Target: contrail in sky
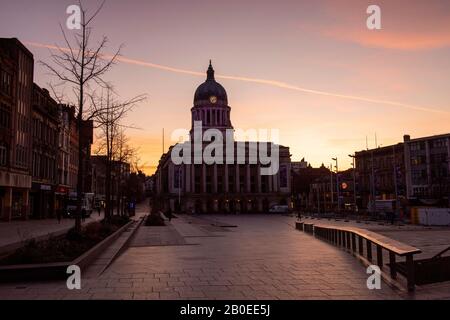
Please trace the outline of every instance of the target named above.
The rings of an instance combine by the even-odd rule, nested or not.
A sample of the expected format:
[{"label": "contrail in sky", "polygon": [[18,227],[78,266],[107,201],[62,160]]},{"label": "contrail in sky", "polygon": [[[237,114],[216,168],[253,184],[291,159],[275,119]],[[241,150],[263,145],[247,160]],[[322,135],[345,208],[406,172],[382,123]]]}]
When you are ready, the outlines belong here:
[{"label": "contrail in sky", "polygon": [[[234,80],[262,84],[296,91],[306,93],[339,98],[366,102],[393,106],[407,108],[412,110],[428,112],[450,114],[449,111],[433,108],[414,105],[393,101],[369,98],[365,97],[328,92],[306,88],[279,81],[247,77],[222,75],[216,75],[217,78]],[[183,69],[157,64],[129,58],[122,56],[117,56],[116,61],[128,64],[137,65],[166,71],[175,73],[192,75],[197,76],[204,76],[204,72],[199,72]],[[26,44],[34,47],[45,48],[52,50],[56,50],[71,51],[67,48],[59,47],[58,46],[31,42],[25,42]],[[103,59],[109,59],[113,56],[108,54],[103,54]]]}]

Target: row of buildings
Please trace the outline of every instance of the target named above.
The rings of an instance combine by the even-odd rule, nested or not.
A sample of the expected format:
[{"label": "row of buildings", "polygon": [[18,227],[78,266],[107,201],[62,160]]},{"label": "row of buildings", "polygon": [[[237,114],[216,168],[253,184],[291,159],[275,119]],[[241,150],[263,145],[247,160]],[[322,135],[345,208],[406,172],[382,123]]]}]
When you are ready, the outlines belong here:
[{"label": "row of buildings", "polygon": [[[50,95],[48,91],[33,82],[34,66],[34,59],[32,54],[19,40],[0,38],[0,218],[4,220],[36,218],[38,219],[56,216],[56,210],[64,210],[68,198],[71,192],[76,192],[77,184],[79,138],[75,107],[57,103]],[[85,179],[84,192],[95,193],[100,201],[104,198],[106,167],[104,156],[90,156],[93,139],[93,121],[84,121],[81,128],[86,172]],[[113,164],[112,183],[113,196],[130,174],[130,165],[122,162]]]},{"label": "row of buildings", "polygon": [[293,166],[298,169],[293,171],[293,202],[298,209],[313,210],[318,212],[341,211],[377,211],[377,204],[393,202],[393,206],[406,212],[412,206],[425,206],[446,207],[450,206],[450,134],[443,134],[412,139],[409,135],[405,135],[403,141],[396,144],[356,152],[351,156],[354,160],[354,167],[336,174],[335,168],[329,167],[313,168],[307,165]]},{"label": "row of buildings", "polygon": [[[34,68],[34,59],[32,53],[17,39],[8,39],[0,38],[0,205],[0,217],[4,220],[35,218],[54,216],[56,210],[63,208],[66,195],[76,189],[78,168],[78,160],[77,153],[79,141],[74,108],[66,105],[58,104],[50,95],[47,89],[41,88],[33,82]],[[86,134],[86,153],[89,154],[92,141],[92,122],[86,122],[84,130]]]}]

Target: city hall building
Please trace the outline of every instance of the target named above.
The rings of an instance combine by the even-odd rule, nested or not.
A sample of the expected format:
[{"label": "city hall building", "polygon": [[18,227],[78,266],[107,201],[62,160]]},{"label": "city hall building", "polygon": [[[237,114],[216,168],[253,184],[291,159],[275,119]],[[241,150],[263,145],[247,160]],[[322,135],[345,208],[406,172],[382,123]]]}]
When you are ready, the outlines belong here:
[{"label": "city hall building", "polygon": [[[221,84],[215,81],[214,70],[210,62],[207,72],[207,80],[199,86],[195,92],[193,106],[191,110],[191,128],[188,141],[172,145],[166,153],[161,156],[155,175],[155,182],[156,192],[163,205],[164,210],[170,209],[176,211],[203,213],[235,213],[268,212],[270,208],[276,205],[291,205],[291,164],[289,148],[271,142],[245,141],[234,141],[234,130],[230,118],[231,109],[228,103],[227,93]],[[215,136],[205,139],[209,132],[222,134],[223,140],[220,149],[216,149],[211,152],[211,142],[219,142]],[[204,153],[212,155],[215,159],[213,163],[204,160]],[[174,158],[173,153],[182,156],[185,161],[180,162]],[[272,174],[267,174],[270,168],[275,168]],[[267,158],[271,159],[268,164]]]}]

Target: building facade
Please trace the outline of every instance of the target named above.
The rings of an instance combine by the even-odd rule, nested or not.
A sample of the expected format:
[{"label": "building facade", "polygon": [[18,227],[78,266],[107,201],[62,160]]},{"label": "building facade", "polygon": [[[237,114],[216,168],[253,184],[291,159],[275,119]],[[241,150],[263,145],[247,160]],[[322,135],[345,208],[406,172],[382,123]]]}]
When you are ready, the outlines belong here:
[{"label": "building facade", "polygon": [[328,174],[322,175],[316,179],[311,183],[308,203],[311,205],[309,209],[319,213],[324,213],[335,212],[340,213],[351,212],[355,212],[355,202],[357,205],[357,197],[355,193],[355,180],[353,168],[343,171],[341,171],[337,174],[333,172],[329,171]]},{"label": "building facade", "polygon": [[76,123],[75,114],[75,108],[64,104],[58,104],[58,158],[57,171],[58,181],[55,192],[55,206],[58,210],[64,208],[65,204],[65,200],[70,191],[72,186],[73,191],[76,186],[76,181],[70,181],[71,175],[69,175],[69,166],[71,158],[70,145],[71,147],[71,130],[75,128],[74,124]]},{"label": "building facade", "polygon": [[56,101],[50,97],[49,93],[46,89],[42,89],[34,83],[33,90],[32,131],[32,186],[30,192],[30,213],[32,217],[37,219],[55,217],[55,194],[58,181],[58,126],[59,122],[58,115],[58,105]]},{"label": "building facade", "polygon": [[[70,191],[76,191],[78,168],[78,153],[79,139],[74,107],[59,104],[51,98],[49,92],[33,83],[34,61],[32,53],[16,38],[0,38],[0,219],[4,220],[53,217],[55,210],[64,208],[65,201]],[[89,169],[89,160],[93,138],[93,121],[83,121],[82,134],[85,168]]]},{"label": "building facade", "polygon": [[[322,164],[319,168],[315,168],[308,164],[306,164],[306,161],[302,161],[300,165],[293,167],[291,172],[292,182],[292,197],[295,209],[301,211],[315,210],[317,203],[313,198],[313,193],[317,194],[317,190],[313,190],[313,184],[320,179],[324,181],[328,181],[328,188],[331,188],[331,184],[332,174],[329,169]],[[328,189],[328,193],[331,200],[331,193]]]},{"label": "building facade", "polygon": [[126,190],[131,171],[131,167],[130,164],[124,161],[112,161],[111,166],[111,180],[109,184],[107,182],[107,157],[103,155],[93,155],[90,160],[91,164],[91,168],[87,175],[87,180],[91,185],[91,192],[95,194],[96,203],[103,203],[106,199],[106,191],[109,186],[110,190],[113,207],[119,205],[123,205],[125,201],[121,201],[127,194]]},{"label": "building facade", "polygon": [[[169,152],[162,155],[155,176],[156,193],[162,200],[164,209],[170,209],[180,211],[201,213],[224,212],[267,212],[272,205],[291,205],[291,164],[289,148],[270,143],[260,144],[251,141],[237,142],[226,133],[234,131],[231,121],[231,108],[228,104],[228,98],[225,89],[215,81],[213,69],[211,63],[207,72],[207,79],[197,89],[194,95],[194,102],[191,111],[191,121],[190,140],[170,147]],[[197,133],[195,127],[201,124],[200,136],[209,129],[224,136],[224,144],[228,143],[236,150],[241,147],[246,158],[238,161],[236,152],[232,153],[223,144],[220,148],[222,155],[221,160],[207,163],[203,158],[198,158],[195,141]],[[259,161],[252,161],[250,154],[260,154],[263,149],[270,150],[274,147],[278,147],[279,153],[277,159],[279,163],[279,170],[273,175],[261,175],[262,169],[267,166]],[[175,164],[171,156],[173,148],[192,151],[185,155],[189,160],[179,164]],[[199,146],[201,155],[209,148],[207,143],[201,143]],[[233,161],[224,161],[227,157]]]},{"label": "building facade", "polygon": [[420,205],[450,206],[450,134],[443,134],[434,136],[413,139],[408,135],[404,135],[404,148],[406,172],[406,194],[410,202]]},{"label": "building facade", "polygon": [[406,184],[405,179],[406,171],[405,164],[404,147],[402,142],[397,144],[358,152],[355,153],[356,178],[357,182],[356,190],[358,195],[357,204],[359,209],[366,210],[373,206],[374,200],[397,200],[404,199],[406,195]]},{"label": "building facade", "polygon": [[0,218],[9,221],[16,218],[27,219],[29,214],[29,191],[31,187],[31,158],[32,140],[30,127],[32,114],[32,107],[34,60],[31,52],[16,39],[10,39],[0,38],[0,211]]}]

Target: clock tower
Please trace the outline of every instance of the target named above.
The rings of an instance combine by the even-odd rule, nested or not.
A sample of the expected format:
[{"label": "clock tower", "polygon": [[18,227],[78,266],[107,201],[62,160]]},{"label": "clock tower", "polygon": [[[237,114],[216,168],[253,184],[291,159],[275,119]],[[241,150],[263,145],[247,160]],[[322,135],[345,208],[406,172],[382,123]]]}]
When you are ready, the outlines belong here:
[{"label": "clock tower", "polygon": [[194,121],[201,121],[202,123],[203,130],[214,128],[219,130],[224,133],[226,129],[233,129],[230,118],[230,113],[231,109],[228,105],[227,93],[221,84],[215,81],[214,70],[210,61],[207,71],[207,76],[206,81],[201,84],[196,90],[194,96],[193,106],[191,109],[191,136],[192,134],[194,125]]}]

